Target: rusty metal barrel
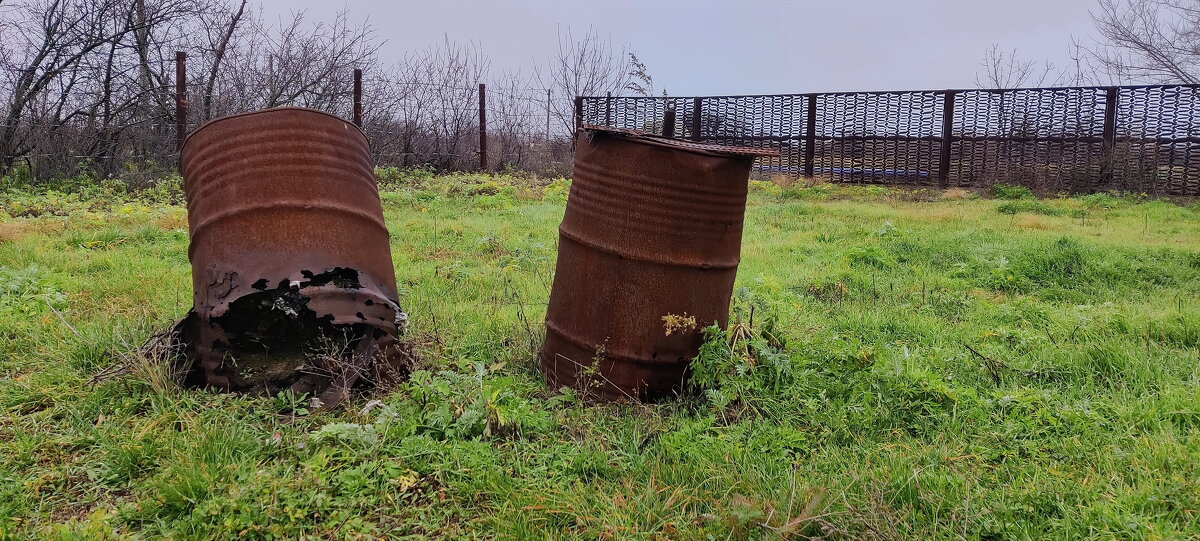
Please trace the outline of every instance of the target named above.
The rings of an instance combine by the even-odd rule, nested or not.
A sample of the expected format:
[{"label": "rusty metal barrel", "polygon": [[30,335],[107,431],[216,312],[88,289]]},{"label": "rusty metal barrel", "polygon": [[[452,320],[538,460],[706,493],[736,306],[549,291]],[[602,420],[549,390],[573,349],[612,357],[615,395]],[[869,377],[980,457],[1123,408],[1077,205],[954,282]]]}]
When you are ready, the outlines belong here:
[{"label": "rusty metal barrel", "polygon": [[332,334],[360,334],[358,353],[394,346],[404,314],[399,307],[394,269],[367,138],[358,127],[333,115],[303,108],[278,108],[220,118],[203,125],[188,136],[179,156],[187,201],[194,299],[191,339],[195,360],[190,378],[194,384],[238,390],[256,386],[293,385],[293,390],[318,391],[324,387],[349,387],[365,368],[365,359],[342,369],[350,374],[329,374],[315,380],[300,374],[312,366],[280,366],[280,357],[299,357],[299,345]]},{"label": "rusty metal barrel", "polygon": [[549,385],[571,387],[604,399],[652,399],[681,391],[688,363],[698,354],[703,328],[715,324],[726,326],[740,250],[749,174],[755,156],[774,155],[770,150],[698,144],[629,131],[587,126],[577,134],[573,181],[561,227],[557,265],[546,317],[547,335],[539,363]]}]

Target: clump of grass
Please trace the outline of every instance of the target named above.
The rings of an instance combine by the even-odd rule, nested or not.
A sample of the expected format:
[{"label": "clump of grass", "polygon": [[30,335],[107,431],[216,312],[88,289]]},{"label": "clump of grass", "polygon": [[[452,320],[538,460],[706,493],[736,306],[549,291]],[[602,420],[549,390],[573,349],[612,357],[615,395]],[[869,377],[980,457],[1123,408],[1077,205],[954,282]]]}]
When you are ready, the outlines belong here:
[{"label": "clump of grass", "polygon": [[1031,200],[1036,199],[1033,193],[1029,188],[1023,186],[998,183],[993,185],[991,189],[993,197],[997,199],[1016,200]]},{"label": "clump of grass", "polygon": [[1047,203],[1035,200],[1015,200],[1002,203],[996,207],[996,211],[1002,214],[1013,215],[1024,213],[1044,215],[1047,216],[1060,216],[1065,214],[1065,210]]},{"label": "clump of grass", "polygon": [[778,184],[770,181],[749,180],[748,191],[751,193],[756,193],[760,192],[772,195],[778,196],[782,194],[784,188]]}]

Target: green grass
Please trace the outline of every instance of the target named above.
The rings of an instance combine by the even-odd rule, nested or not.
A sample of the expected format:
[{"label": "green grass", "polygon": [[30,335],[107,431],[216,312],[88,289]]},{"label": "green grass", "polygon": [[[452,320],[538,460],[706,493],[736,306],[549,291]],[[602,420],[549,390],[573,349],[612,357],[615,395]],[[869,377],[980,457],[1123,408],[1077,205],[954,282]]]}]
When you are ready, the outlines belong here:
[{"label": "green grass", "polygon": [[383,199],[404,306],[424,362],[411,381],[383,395],[359,398],[341,413],[283,414],[304,405],[303,397],[254,398],[172,388],[152,369],[94,384],[88,380],[190,308],[185,211],[167,199],[94,201],[65,195],[9,192],[0,201],[0,538],[377,538],[773,539],[809,535],[855,538],[1170,539],[1200,536],[1200,208],[1114,198],[1027,200],[912,201],[907,192],[857,187],[769,188],[757,185],[750,204],[738,283],[738,311],[754,306],[760,339],[739,355],[715,337],[702,358],[701,392],[655,405],[591,405],[540,383],[535,360],[553,265],[566,181],[544,190],[508,178],[422,176],[388,183]]}]

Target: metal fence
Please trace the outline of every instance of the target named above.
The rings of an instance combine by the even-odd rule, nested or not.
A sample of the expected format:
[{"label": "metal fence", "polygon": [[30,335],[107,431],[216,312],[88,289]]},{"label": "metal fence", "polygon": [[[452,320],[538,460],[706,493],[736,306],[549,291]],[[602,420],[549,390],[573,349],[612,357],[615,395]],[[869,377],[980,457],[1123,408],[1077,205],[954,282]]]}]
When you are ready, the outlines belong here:
[{"label": "metal fence", "polygon": [[1158,85],[1148,86],[896,91],[690,97],[578,97],[576,122],[661,133],[667,108],[675,108],[675,136],[700,142],[772,148],[781,152],[779,158],[760,158],[756,166],[759,177],[778,175],[817,177],[835,182],[903,184],[936,187],[986,187],[996,183],[1025,185],[1042,192],[1090,192],[1112,190],[1165,195],[1200,196],[1200,85]]}]

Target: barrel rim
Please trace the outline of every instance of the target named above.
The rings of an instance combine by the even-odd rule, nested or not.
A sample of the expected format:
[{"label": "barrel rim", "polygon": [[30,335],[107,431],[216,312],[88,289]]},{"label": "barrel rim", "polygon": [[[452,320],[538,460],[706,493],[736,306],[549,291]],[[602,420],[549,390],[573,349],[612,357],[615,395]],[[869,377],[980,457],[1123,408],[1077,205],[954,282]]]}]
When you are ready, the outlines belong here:
[{"label": "barrel rim", "polygon": [[341,121],[347,125],[353,127],[364,140],[369,141],[364,131],[352,122],[328,112],[312,108],[293,106],[281,106],[240,113],[224,116],[209,120],[189,132],[184,140],[183,146],[186,147],[191,138],[200,132],[213,125],[224,122],[243,118],[256,115],[284,112],[299,112],[314,113]]},{"label": "barrel rim", "polygon": [[777,157],[781,155],[778,151],[763,148],[725,145],[702,143],[657,135],[638,130],[587,124],[583,124],[579,130],[584,133],[601,133],[619,138],[630,142],[668,148],[703,155],[729,157]]}]

